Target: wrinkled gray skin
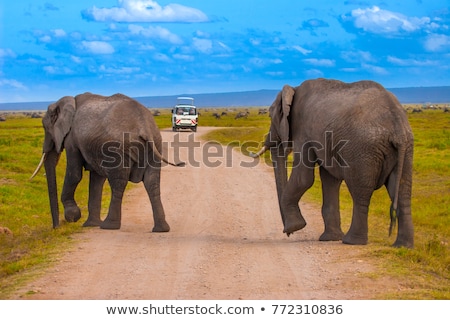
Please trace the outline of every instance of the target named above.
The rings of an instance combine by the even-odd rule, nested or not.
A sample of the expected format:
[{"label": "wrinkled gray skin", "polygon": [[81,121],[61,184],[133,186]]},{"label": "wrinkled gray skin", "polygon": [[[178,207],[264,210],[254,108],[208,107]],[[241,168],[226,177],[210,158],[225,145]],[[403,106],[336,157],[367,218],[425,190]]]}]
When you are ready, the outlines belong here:
[{"label": "wrinkled gray skin", "polygon": [[[128,181],[137,182],[143,181],[152,205],[154,222],[153,232],[168,232],[170,228],[165,219],[165,215],[160,195],[160,179],[162,140],[159,130],[150,111],[133,99],[120,94],[108,97],[86,93],[73,97],[67,96],[50,105],[43,121],[45,132],[45,138],[43,146],[44,160],[52,218],[54,227],[59,226],[59,214],[55,168],[61,152],[65,149],[67,161],[66,173],[61,198],[64,208],[65,219],[70,222],[79,221],[81,212],[74,198],[75,189],[81,180],[83,169],[90,170],[88,210],[90,214],[83,226],[99,226],[104,229],[119,229],[121,225],[121,208],[123,194]],[[100,218],[102,190],[106,179],[108,179],[112,193],[108,214],[103,222]]]},{"label": "wrinkled gray skin", "polygon": [[[288,235],[305,227],[306,223],[299,208],[299,201],[304,193],[314,184],[314,166],[320,165],[319,171],[322,184],[323,198],[322,213],[325,229],[319,240],[342,240],[345,244],[363,245],[368,243],[368,208],[373,191],[385,185],[392,201],[391,212],[391,230],[398,221],[397,238],[393,246],[412,248],[414,244],[413,227],[411,212],[412,164],[413,158],[413,135],[403,108],[396,98],[379,84],[369,81],[362,81],[348,84],[334,80],[319,79],[306,81],[297,87],[285,86],[270,107],[271,126],[262,150],[257,155],[270,148],[274,169],[280,210],[284,226],[284,232]],[[346,234],[342,233],[339,206],[339,191],[342,181],[345,181],[353,200],[353,210],[351,226]],[[294,151],[294,162],[291,176],[287,179],[286,158],[290,151]]]}]

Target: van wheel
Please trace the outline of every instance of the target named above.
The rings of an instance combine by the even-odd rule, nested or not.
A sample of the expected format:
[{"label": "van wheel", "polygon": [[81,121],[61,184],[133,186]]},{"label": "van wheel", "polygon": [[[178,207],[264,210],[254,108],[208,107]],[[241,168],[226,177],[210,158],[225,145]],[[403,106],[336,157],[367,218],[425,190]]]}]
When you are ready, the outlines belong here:
[{"label": "van wheel", "polygon": [[192,131],[195,132],[197,131],[197,127],[196,126],[192,128]]}]

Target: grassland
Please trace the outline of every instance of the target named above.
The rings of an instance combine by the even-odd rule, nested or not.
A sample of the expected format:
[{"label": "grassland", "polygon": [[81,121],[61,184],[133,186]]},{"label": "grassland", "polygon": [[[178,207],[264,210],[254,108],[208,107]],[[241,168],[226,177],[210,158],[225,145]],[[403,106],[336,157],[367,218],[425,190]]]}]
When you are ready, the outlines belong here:
[{"label": "grassland", "polygon": [[[369,216],[369,241],[367,254],[378,259],[386,275],[408,279],[407,286],[394,296],[386,296],[385,299],[450,299],[450,256],[449,252],[450,226],[450,114],[438,111],[408,114],[415,138],[414,171],[412,208],[416,235],[416,247],[412,250],[390,248],[395,237],[387,237],[389,200],[384,189],[376,191],[372,199]],[[43,131],[40,119],[17,117],[0,123],[0,227],[5,227],[13,233],[0,233],[0,299],[5,299],[15,286],[34,274],[30,271],[44,268],[55,260],[59,252],[71,244],[73,233],[82,232],[82,221],[72,224],[63,224],[61,228],[52,231],[45,178],[42,173],[30,181],[29,177],[38,163],[42,152]],[[271,121],[267,114],[258,115],[258,108],[249,108],[250,113],[247,118],[234,119],[235,110],[217,119],[211,114],[227,112],[223,109],[201,110],[200,125],[222,127],[205,138],[227,144],[235,140],[236,147],[247,141],[262,141]],[[344,229],[349,226],[351,215],[351,199],[344,185],[341,197],[341,209]],[[87,211],[87,179],[84,179],[77,190],[76,197],[83,212]],[[320,204],[321,199],[320,180],[304,195],[307,200]],[[170,127],[170,115],[168,110],[162,110],[161,115],[154,118],[160,128]],[[65,159],[63,154],[58,167],[58,186],[61,191],[64,175]],[[104,192],[103,206],[105,211],[109,200],[109,189]]]}]

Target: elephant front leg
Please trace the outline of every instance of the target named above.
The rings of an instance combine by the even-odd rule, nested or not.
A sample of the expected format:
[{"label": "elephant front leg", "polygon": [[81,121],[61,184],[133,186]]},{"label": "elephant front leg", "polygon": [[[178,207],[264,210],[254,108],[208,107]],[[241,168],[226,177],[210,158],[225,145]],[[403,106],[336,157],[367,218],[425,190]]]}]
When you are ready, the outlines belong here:
[{"label": "elephant front leg", "polygon": [[152,207],[154,222],[154,226],[151,232],[170,232],[170,227],[165,218],[165,214],[161,199],[160,188],[160,167],[148,167],[144,176],[144,180],[143,182],[149,197]]},{"label": "elephant front leg", "polygon": [[294,167],[282,196],[281,203],[281,212],[283,217],[284,227],[283,232],[289,235],[294,232],[302,229],[306,226],[306,222],[300,211],[299,202],[303,194],[313,185],[314,179],[314,172],[313,168],[307,168],[299,165]]},{"label": "elephant front leg", "polygon": [[100,228],[105,229],[120,229],[121,225],[121,213],[123,194],[125,190],[128,181],[124,179],[110,179],[109,182],[111,189],[112,194],[109,208],[107,218],[100,224]]},{"label": "elephant front leg", "polygon": [[100,226],[101,222],[102,222],[100,217],[101,209],[102,192],[104,184],[106,178],[99,175],[94,171],[90,171],[89,190],[89,194],[88,207],[89,215],[87,221],[83,225],[83,227],[91,227]]},{"label": "elephant front leg", "polygon": [[78,221],[81,217],[81,211],[76,202],[74,198],[75,191],[78,185],[82,178],[82,166],[80,162],[74,154],[67,152],[67,160],[66,173],[61,198],[64,208],[64,212],[65,220],[69,222],[74,222]]}]

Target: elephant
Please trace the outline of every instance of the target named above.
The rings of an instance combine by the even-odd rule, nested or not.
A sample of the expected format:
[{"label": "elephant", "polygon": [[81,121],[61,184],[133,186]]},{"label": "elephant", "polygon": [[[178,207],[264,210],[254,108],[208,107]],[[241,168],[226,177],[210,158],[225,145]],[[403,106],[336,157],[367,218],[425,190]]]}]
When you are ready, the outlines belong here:
[{"label": "elephant", "polygon": [[[289,235],[305,227],[306,223],[299,207],[299,202],[304,193],[313,185],[315,177],[315,169],[317,165],[322,185],[322,206],[321,210],[325,229],[318,240],[324,241],[341,241],[345,244],[364,245],[368,244],[368,214],[369,204],[374,190],[385,186],[391,199],[389,235],[397,223],[397,238],[392,246],[410,248],[414,247],[414,233],[411,212],[412,171],[413,151],[413,134],[406,115],[401,105],[395,96],[378,83],[366,80],[348,83],[337,80],[320,78],[305,81],[295,88],[288,85],[284,86],[270,107],[269,112],[271,119],[270,129],[260,150],[250,155],[255,158],[270,149],[274,172],[279,206],[285,233]],[[351,195],[353,204],[351,224],[346,234],[342,232],[339,204],[339,189],[344,180]],[[288,179],[287,168],[287,156],[293,152],[292,171]]]},{"label": "elephant", "polygon": [[[160,186],[161,161],[180,167],[185,163],[171,163],[162,156],[162,137],[150,111],[136,100],[121,94],[103,96],[87,92],[74,97],[66,96],[51,104],[42,120],[45,133],[42,158],[31,178],[35,176],[44,163],[51,212],[54,229],[59,226],[59,212],[56,177],[56,166],[62,152],[65,148],[67,163],[61,198],[66,222],[77,222],[81,217],[81,211],[74,198],[75,191],[82,178],[83,170],[90,171],[88,207],[88,217],[83,226],[99,226],[103,229],[120,229],[121,225],[122,198],[128,181],[137,183],[142,181],[148,194],[152,206],[154,223],[153,232],[168,232],[170,227],[165,218],[165,212],[161,201]],[[100,217],[102,192],[106,178],[111,186],[111,197],[108,213],[103,222]]]}]

